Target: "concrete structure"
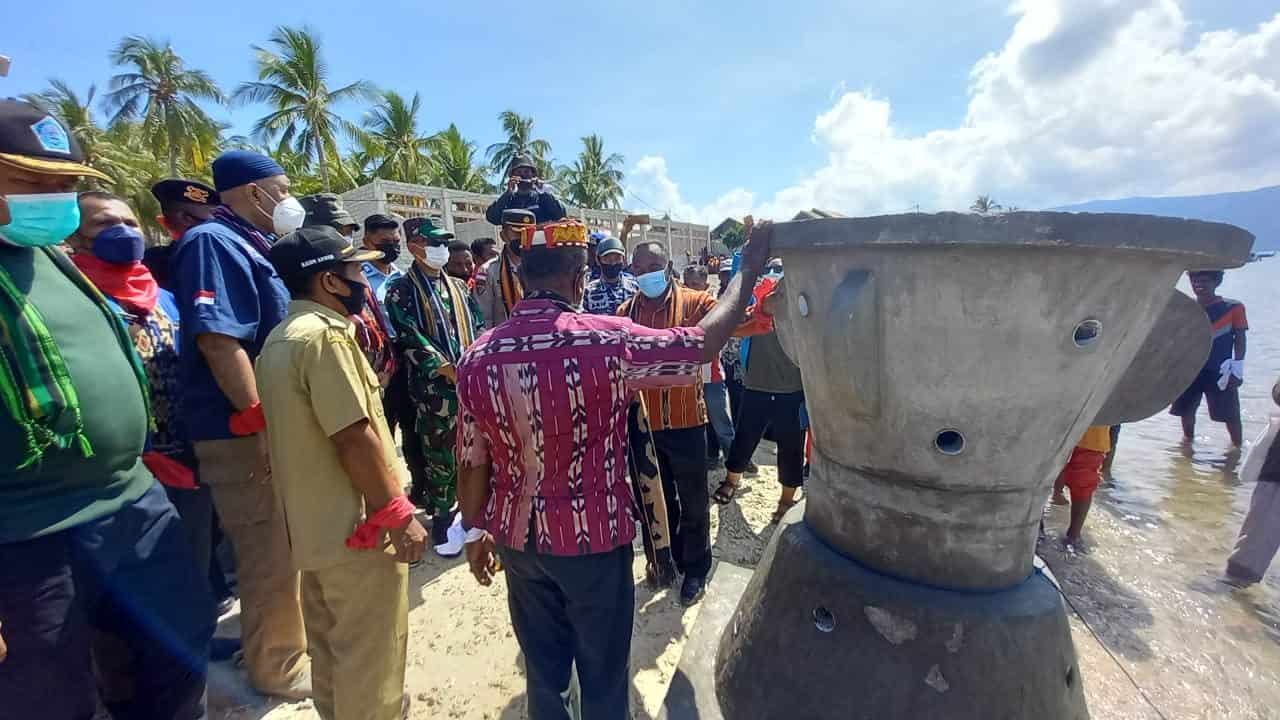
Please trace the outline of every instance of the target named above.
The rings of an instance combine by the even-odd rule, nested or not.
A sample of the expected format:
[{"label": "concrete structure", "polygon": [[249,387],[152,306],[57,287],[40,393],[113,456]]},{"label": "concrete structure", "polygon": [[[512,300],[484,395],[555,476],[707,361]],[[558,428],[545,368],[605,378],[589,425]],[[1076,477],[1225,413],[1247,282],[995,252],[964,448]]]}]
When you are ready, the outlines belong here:
[{"label": "concrete structure", "polygon": [[[1038,519],[1053,480],[1081,435],[1099,414],[1170,303],[1170,293],[1184,269],[1240,266],[1248,257],[1253,236],[1233,226],[1144,216],[1016,212],[992,217],[949,214],[801,220],[777,225],[774,248],[788,267],[777,328],[785,349],[801,367],[816,446],[803,514],[794,510],[778,529],[721,637],[714,673],[718,709],[731,719],[919,718],[1080,720],[1089,717],[1066,617],[1056,589],[1033,565]],[[712,717],[704,692],[692,715],[667,702],[668,718]],[[1146,390],[1166,401],[1184,389],[1180,384]],[[1136,389],[1123,405],[1137,407],[1152,400]],[[688,677],[700,675],[692,657],[680,669]],[[1203,353],[1196,347],[1166,351]]]},{"label": "concrete structure", "polygon": [[[379,180],[341,194],[344,205],[360,223],[368,215],[378,213],[398,215],[403,218],[428,217],[442,221],[444,226],[458,234],[458,226],[474,221],[485,222],[485,210],[499,196],[490,194],[481,194],[443,188]],[[628,240],[632,245],[640,241],[655,240],[664,243],[678,268],[683,268],[687,257],[692,256],[695,260],[710,241],[708,226],[654,217],[650,226],[635,229]],[[594,210],[574,207],[564,202],[569,215],[583,220],[592,231],[608,232],[616,236],[620,234],[623,219],[632,212],[625,210]],[[480,236],[475,230],[468,230],[468,242]],[[492,227],[493,236],[497,238],[497,227]]]}]

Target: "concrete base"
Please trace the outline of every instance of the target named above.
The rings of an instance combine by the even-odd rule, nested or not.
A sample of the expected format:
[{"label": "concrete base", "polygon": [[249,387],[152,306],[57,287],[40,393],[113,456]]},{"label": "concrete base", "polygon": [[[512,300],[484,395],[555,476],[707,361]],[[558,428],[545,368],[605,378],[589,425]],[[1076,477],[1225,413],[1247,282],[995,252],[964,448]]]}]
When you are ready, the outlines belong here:
[{"label": "concrete base", "polygon": [[[726,612],[744,571],[720,566],[665,702],[664,718],[709,720],[793,717],[820,720],[839,718],[900,718],[1086,720],[1088,715],[1068,622],[1059,597],[1049,580],[1040,575],[1010,590],[988,594],[958,593],[897,581],[859,567],[823,545],[794,513],[776,534],[732,615]],[[712,663],[709,649],[719,641],[718,659]]]},{"label": "concrete base", "polygon": [[715,689],[714,672],[715,660],[722,637],[752,576],[752,570],[718,561],[714,568],[693,629],[685,644],[678,667],[673,677],[657,720],[723,720]]}]

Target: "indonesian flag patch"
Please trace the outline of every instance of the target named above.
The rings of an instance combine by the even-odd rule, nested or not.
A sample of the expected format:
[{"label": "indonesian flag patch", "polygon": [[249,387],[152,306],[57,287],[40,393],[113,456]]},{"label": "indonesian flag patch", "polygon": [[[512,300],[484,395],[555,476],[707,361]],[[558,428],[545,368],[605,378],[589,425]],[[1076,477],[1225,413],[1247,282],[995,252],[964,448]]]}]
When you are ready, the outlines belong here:
[{"label": "indonesian flag patch", "polygon": [[200,290],[195,293],[194,300],[194,305],[215,305],[215,292],[208,290]]}]

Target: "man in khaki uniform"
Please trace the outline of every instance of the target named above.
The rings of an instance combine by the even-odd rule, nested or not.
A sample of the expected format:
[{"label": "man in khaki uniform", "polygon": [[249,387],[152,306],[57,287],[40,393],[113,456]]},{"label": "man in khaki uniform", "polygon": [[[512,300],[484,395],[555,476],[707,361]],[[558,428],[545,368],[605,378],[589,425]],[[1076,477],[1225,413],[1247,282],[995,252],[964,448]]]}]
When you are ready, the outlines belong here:
[{"label": "man in khaki uniform", "polygon": [[520,233],[523,228],[535,224],[535,216],[532,211],[520,209],[507,209],[500,214],[502,223],[500,233],[503,243],[503,248],[499,256],[482,264],[477,271],[474,294],[481,310],[486,328],[491,329],[506,321],[512,308],[523,299],[523,287],[518,275],[519,257],[513,250],[519,242]]},{"label": "man in khaki uniform", "polygon": [[270,440],[274,486],[283,507],[294,564],[301,572],[303,617],[312,664],[315,709],[324,720],[390,720],[402,718],[407,700],[403,694],[407,633],[407,565],[421,558],[426,536],[402,490],[402,483],[394,468],[395,450],[382,407],[378,379],[358,346],[349,316],[359,314],[367,297],[361,262],[380,259],[382,252],[353,248],[331,227],[306,227],[282,238],[270,250],[270,259],[294,297],[282,322],[269,334],[256,365],[256,375]]}]

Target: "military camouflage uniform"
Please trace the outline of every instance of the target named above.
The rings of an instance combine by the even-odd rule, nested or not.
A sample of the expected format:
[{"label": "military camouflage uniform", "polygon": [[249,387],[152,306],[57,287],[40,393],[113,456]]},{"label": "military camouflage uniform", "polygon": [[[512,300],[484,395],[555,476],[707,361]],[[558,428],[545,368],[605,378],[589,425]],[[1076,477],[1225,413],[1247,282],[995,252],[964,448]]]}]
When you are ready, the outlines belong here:
[{"label": "military camouflage uniform", "polygon": [[[407,363],[409,397],[416,410],[416,431],[421,439],[425,458],[425,487],[413,486],[410,496],[415,503],[428,504],[436,515],[447,515],[456,501],[457,476],[454,446],[458,405],[455,385],[438,371],[443,367],[455,364],[463,350],[459,321],[449,297],[451,292],[463,297],[476,337],[482,332],[484,324],[479,307],[463,281],[441,274],[433,279],[416,266],[409,273],[390,282],[385,299],[386,310],[396,334],[395,344],[401,360]],[[444,327],[424,327],[432,316],[415,284],[415,276],[437,299],[430,307],[441,309],[446,322]]]}]

